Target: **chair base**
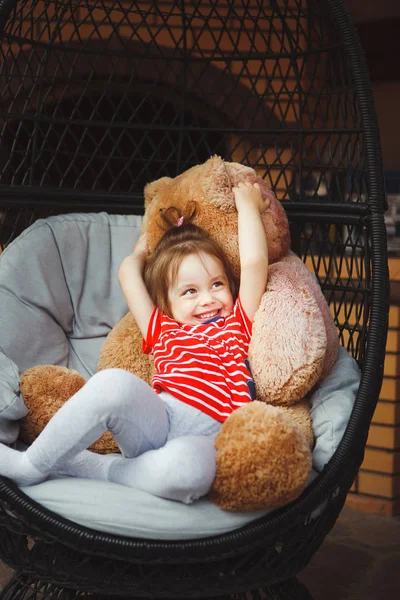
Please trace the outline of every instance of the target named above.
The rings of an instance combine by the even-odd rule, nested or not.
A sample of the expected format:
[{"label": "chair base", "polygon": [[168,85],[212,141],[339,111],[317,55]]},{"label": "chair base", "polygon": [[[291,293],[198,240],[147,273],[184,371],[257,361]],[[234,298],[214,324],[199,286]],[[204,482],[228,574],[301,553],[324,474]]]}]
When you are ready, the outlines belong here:
[{"label": "chair base", "polygon": [[[84,600],[120,600],[124,598],[134,598],[131,596],[103,595],[91,592],[65,588],[44,580],[40,580],[20,572],[16,572],[0,594],[0,600],[71,600],[75,599]],[[278,583],[265,588],[231,595],[215,596],[215,600],[314,600],[306,588],[295,577],[286,581]],[[178,600],[177,597],[169,596],[166,591],[165,599]],[[153,597],[139,598],[135,596],[135,600],[153,600]],[[201,596],[193,596],[193,598],[201,598]],[[210,596],[206,600],[213,600]]]}]

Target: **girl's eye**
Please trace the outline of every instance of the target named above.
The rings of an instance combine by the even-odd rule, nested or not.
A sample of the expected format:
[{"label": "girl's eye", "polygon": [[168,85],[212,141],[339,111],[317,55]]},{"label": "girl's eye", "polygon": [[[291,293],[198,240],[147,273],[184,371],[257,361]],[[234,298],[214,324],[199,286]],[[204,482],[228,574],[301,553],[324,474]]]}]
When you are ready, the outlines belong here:
[{"label": "girl's eye", "polygon": [[215,288],[213,287],[218,287],[223,286],[223,282],[219,281],[215,282],[214,282],[212,287]]},{"label": "girl's eye", "polygon": [[190,288],[186,290],[185,290],[183,294],[184,295],[192,295],[196,293],[196,290],[194,288]]}]

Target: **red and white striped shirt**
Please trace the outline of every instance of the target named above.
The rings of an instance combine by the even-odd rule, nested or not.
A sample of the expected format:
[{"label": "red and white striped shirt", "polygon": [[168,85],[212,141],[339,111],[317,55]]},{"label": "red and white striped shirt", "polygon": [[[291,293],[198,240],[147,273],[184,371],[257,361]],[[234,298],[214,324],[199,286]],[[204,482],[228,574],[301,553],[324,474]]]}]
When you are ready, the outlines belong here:
[{"label": "red and white striped shirt", "polygon": [[254,399],[254,383],[247,365],[247,357],[252,328],[252,324],[245,313],[238,298],[230,315],[204,324],[180,324],[171,318],[161,313],[157,308],[153,311],[148,328],[147,339],[143,341],[143,353],[153,353],[156,372],[152,379],[152,386],[158,394],[164,389],[178,399],[195,407],[221,422],[225,421],[234,410]]}]

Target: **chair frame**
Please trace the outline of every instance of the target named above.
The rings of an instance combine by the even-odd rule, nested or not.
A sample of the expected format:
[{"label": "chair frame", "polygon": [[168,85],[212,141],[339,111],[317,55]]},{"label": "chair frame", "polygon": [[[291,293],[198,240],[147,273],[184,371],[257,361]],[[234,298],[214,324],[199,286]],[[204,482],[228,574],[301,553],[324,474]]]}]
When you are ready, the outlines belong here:
[{"label": "chair frame", "polygon": [[[11,481],[0,477],[0,558],[17,572],[0,595],[3,600],[41,596],[57,598],[62,590],[70,597],[94,593],[142,598],[188,598],[237,597],[251,590],[255,599],[262,589],[266,597],[311,598],[308,592],[298,583],[296,576],[308,563],[336,522],[362,460],[369,427],[381,388],[388,319],[388,276],[384,214],[386,207],[378,127],[365,59],[355,30],[340,0],[326,0],[331,18],[339,33],[350,62],[362,119],[367,161],[368,204],[322,205],[318,202],[284,202],[290,221],[295,224],[312,221],[318,223],[354,224],[361,228],[370,247],[372,279],[369,283],[371,294],[367,342],[362,360],[362,376],[353,412],[338,450],[318,477],[296,501],[235,531],[205,539],[183,541],[143,540],[102,533],[70,522],[31,500]],[[140,211],[140,206],[128,202],[126,196],[110,203],[105,194],[93,205],[94,193],[80,200],[80,211],[88,208],[107,209],[111,212]],[[2,30],[15,4],[15,0],[0,0],[0,24]],[[12,207],[16,195],[11,186],[7,194],[0,189],[0,207]],[[62,189],[59,196],[61,209],[74,210],[77,204],[70,205]],[[38,196],[38,190],[30,190],[33,203]]]}]

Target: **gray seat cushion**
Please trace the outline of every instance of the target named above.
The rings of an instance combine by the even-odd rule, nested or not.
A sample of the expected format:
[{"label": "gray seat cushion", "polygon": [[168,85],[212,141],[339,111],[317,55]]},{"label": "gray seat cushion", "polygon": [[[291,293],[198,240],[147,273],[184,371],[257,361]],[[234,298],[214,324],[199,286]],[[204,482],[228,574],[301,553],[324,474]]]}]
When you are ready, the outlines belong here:
[{"label": "gray seat cushion", "polygon": [[[110,330],[128,311],[117,281],[117,271],[122,260],[132,249],[140,233],[141,217],[100,214],[73,214],[53,217],[36,222],[6,249],[0,257],[0,442],[13,443],[18,439],[18,422],[27,412],[19,391],[19,373],[36,364],[57,364],[76,369],[87,379],[95,372],[100,347]],[[189,506],[154,497],[141,491],[105,482],[66,478],[56,478],[23,490],[26,494],[47,508],[75,522],[101,531],[136,537],[156,539],[187,539],[214,535],[233,530],[261,516],[266,512],[246,513],[223,512],[204,498]],[[353,406],[360,376],[357,364],[342,347],[334,369],[310,397],[311,413],[316,441],[313,457],[313,477],[317,474],[333,455],[343,434]]]}]

